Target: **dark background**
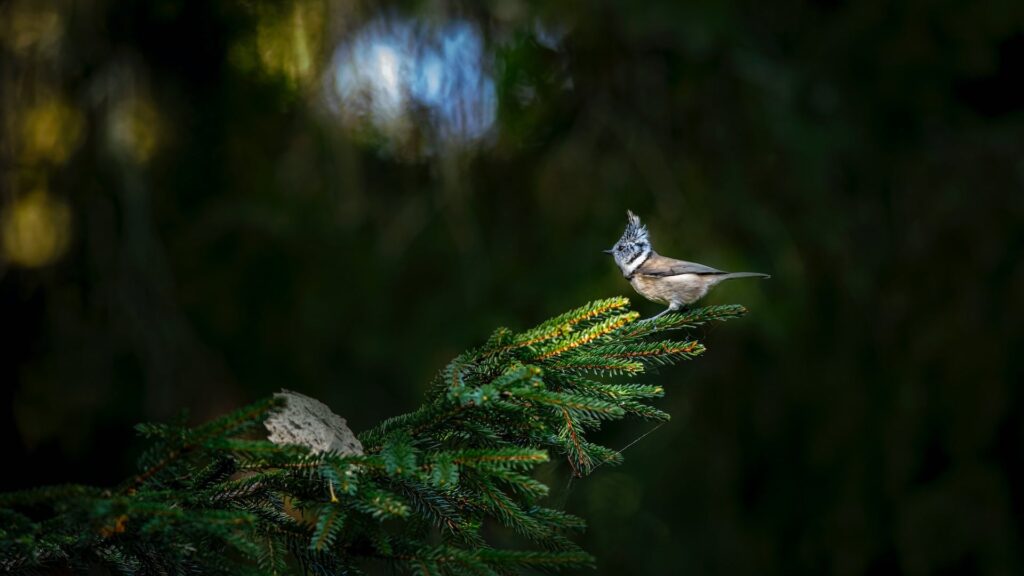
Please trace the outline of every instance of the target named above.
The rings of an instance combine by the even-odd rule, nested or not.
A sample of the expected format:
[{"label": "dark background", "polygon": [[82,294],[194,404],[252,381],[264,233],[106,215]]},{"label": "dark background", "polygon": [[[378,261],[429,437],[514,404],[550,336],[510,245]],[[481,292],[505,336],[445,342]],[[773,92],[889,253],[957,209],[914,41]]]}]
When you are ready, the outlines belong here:
[{"label": "dark background", "polygon": [[[0,2],[0,277],[3,490],[64,481],[112,484],[130,473],[140,444],[130,430],[135,421],[171,419],[186,409],[196,422],[286,387],[324,399],[358,431],[416,406],[429,379],[448,359],[503,325],[520,330],[577,304],[632,291],[601,251],[618,239],[627,207],[645,217],[660,252],[726,269],[769,272],[770,282],[740,281],[719,288],[706,302],[745,304],[748,317],[704,331],[706,356],[648,377],[668,387],[664,407],[675,419],[626,451],[626,465],[597,473],[552,496],[591,522],[583,544],[598,555],[600,574],[1019,574],[1024,568],[1024,423],[1020,385],[1024,377],[1024,4],[1018,2],[688,3],[661,1],[404,3],[210,0]],[[612,427],[604,442],[619,448],[651,428],[629,421]],[[645,316],[661,308],[633,298]]]}]

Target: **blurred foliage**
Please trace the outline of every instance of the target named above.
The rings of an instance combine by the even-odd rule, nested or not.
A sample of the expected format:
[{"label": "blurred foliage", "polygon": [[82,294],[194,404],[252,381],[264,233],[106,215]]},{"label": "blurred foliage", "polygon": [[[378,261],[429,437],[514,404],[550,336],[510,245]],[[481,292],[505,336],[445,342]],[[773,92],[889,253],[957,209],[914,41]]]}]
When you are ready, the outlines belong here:
[{"label": "blurred foliage", "polygon": [[[128,473],[136,444],[123,431],[139,419],[162,419],[188,409],[198,421],[287,386],[325,400],[359,431],[416,404],[434,371],[497,324],[519,329],[581,301],[630,291],[601,250],[616,240],[628,207],[645,217],[660,252],[726,269],[764,270],[772,281],[722,286],[708,301],[739,301],[756,312],[729,331],[707,334],[714,348],[691,372],[663,371],[667,412],[683,415],[631,448],[627,466],[552,495],[592,522],[583,547],[602,551],[601,573],[846,574],[1020,573],[1024,493],[1022,394],[1024,330],[1024,93],[1013,80],[1024,74],[1024,6],[1017,2],[934,3],[869,0],[847,3],[523,2],[373,4],[356,2],[10,0],[0,5],[0,313],[6,337],[0,353],[5,448],[18,465],[3,477],[4,489],[67,481],[109,484]],[[355,92],[339,90],[337,53],[373,27],[406,34],[377,65],[376,79]],[[493,101],[493,122],[456,146],[447,145],[460,118],[484,120]],[[621,447],[647,430],[639,426],[601,439]],[[372,110],[393,111],[398,132],[380,128]],[[444,40],[451,29],[468,34],[448,59]],[[419,84],[396,72],[409,69],[423,75]],[[427,72],[436,60],[453,71]],[[472,58],[475,37],[486,53]],[[494,98],[478,97],[493,81]]]}]

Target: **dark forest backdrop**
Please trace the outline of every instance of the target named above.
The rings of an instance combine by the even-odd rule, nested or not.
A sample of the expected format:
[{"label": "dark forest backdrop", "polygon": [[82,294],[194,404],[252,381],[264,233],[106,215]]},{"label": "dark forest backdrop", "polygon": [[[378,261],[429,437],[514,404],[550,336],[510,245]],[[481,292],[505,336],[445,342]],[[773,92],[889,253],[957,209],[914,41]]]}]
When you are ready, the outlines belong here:
[{"label": "dark forest backdrop", "polygon": [[[673,421],[628,450],[624,467],[608,468],[554,496],[591,522],[583,544],[598,555],[601,574],[1017,574],[1024,568],[1024,397],[1024,83],[1024,5],[1019,2],[635,2],[407,2],[215,0],[9,0],[0,4],[0,384],[4,490],[60,481],[112,484],[130,473],[139,445],[129,429],[137,421],[173,418],[185,409],[198,422],[286,387],[323,399],[359,430],[415,407],[435,370],[502,324],[520,329],[587,300],[633,292],[601,251],[619,237],[628,207],[644,217],[661,252],[723,268],[769,272],[773,280],[723,285],[708,302],[745,304],[752,314],[706,335],[707,355],[658,375]],[[608,429],[605,442],[621,447],[650,428],[634,423]],[[661,307],[633,299],[647,315]]]}]

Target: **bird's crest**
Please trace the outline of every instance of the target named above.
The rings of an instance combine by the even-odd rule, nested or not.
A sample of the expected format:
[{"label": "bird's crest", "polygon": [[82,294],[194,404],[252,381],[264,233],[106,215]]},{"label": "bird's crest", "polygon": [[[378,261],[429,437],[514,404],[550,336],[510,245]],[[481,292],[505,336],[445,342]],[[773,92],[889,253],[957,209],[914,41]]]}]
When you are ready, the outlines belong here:
[{"label": "bird's crest", "polygon": [[627,226],[620,241],[624,243],[637,243],[649,241],[647,228],[641,222],[639,217],[631,211],[627,210],[628,221]]}]

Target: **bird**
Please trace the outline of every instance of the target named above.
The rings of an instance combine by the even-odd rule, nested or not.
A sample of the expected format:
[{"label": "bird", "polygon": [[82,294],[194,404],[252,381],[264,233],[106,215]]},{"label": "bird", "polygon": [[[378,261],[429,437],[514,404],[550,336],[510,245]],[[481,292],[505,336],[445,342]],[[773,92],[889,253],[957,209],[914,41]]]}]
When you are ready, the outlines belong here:
[{"label": "bird", "polygon": [[724,280],[753,277],[768,279],[768,274],[750,272],[726,272],[702,264],[675,259],[660,255],[653,249],[647,228],[641,223],[640,218],[631,211],[627,211],[628,222],[624,233],[612,248],[604,251],[614,257],[615,262],[625,278],[642,297],[657,303],[666,304],[668,308],[655,316],[651,320],[694,303],[706,295],[709,290]]}]

